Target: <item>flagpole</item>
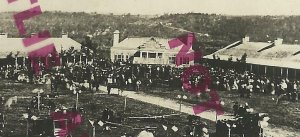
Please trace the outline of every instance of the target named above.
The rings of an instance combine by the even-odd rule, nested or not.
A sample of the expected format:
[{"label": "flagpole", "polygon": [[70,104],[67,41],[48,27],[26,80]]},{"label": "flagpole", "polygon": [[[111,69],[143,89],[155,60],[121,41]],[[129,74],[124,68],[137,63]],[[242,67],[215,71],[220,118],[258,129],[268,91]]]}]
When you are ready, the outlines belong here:
[{"label": "flagpole", "polygon": [[93,127],[93,137],[95,137],[95,126],[91,126]]},{"label": "flagpole", "polygon": [[16,71],[18,68],[18,58],[16,54],[15,65]]},{"label": "flagpole", "polygon": [[78,94],[80,93],[76,92],[76,110],[78,110],[78,101],[79,95]]},{"label": "flagpole", "polygon": [[26,133],[26,137],[29,137],[29,131],[28,133],[29,129],[29,121],[27,117],[26,120],[26,130],[27,128]]},{"label": "flagpole", "polygon": [[38,97],[37,95],[38,101],[38,110],[40,110],[40,92],[38,90]]},{"label": "flagpole", "polygon": [[127,102],[127,96],[125,96],[124,107],[124,111],[125,113]]}]

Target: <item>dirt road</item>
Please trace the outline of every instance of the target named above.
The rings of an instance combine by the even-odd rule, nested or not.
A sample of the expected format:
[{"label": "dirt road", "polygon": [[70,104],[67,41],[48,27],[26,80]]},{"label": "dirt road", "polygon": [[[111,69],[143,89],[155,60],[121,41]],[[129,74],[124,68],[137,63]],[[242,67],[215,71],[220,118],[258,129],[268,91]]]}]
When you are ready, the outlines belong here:
[{"label": "dirt road", "polygon": [[[124,91],[121,93],[119,93],[120,95],[137,100],[156,105],[166,108],[167,108],[179,111],[179,107],[180,105],[177,101],[154,96],[148,95],[144,93],[139,93],[132,91]],[[299,137],[300,135],[300,130],[296,131],[295,130],[288,127],[279,127],[271,124],[265,129],[265,136],[270,137]],[[211,120],[212,121],[216,121],[216,114],[214,111],[206,111],[208,112],[204,112],[199,115],[200,116],[205,119]],[[192,107],[187,105],[182,104],[181,108],[181,112],[188,114],[194,114]],[[218,116],[217,118],[220,119],[227,119],[231,118],[230,114],[226,113],[222,116]],[[112,89],[111,93],[114,94],[118,94],[118,90],[119,89]],[[100,90],[107,92],[106,87],[102,86],[101,85]]]}]

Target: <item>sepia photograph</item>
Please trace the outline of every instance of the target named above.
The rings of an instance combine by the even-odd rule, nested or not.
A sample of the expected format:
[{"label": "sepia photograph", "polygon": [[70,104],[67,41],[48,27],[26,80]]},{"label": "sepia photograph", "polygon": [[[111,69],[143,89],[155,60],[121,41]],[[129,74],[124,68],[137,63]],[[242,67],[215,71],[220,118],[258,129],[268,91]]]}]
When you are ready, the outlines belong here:
[{"label": "sepia photograph", "polygon": [[300,0],[295,0],[0,0],[0,137],[300,137]]}]

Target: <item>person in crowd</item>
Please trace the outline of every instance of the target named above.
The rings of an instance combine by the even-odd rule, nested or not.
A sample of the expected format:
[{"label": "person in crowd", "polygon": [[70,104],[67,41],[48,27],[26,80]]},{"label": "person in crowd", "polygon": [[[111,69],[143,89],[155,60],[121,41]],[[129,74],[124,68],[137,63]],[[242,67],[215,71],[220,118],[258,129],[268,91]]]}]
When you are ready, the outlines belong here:
[{"label": "person in crowd", "polygon": [[140,87],[142,83],[141,84],[141,80],[138,79],[136,83],[136,91],[140,91]]},{"label": "person in crowd", "polygon": [[[126,62],[120,63],[121,62],[112,63],[107,60],[102,60],[102,62],[95,60],[91,63],[79,63],[77,62],[65,64],[64,62],[61,66],[48,69],[47,70],[42,61],[40,64],[42,66],[39,73],[33,73],[30,67],[24,66],[17,67],[23,71],[21,73],[15,69],[16,67],[12,65],[1,66],[0,70],[2,77],[19,81],[29,82],[35,79],[36,84],[41,84],[46,83],[45,75],[50,75],[51,81],[51,91],[56,93],[62,89],[73,91],[74,86],[83,85],[84,90],[99,89],[100,84],[107,85],[107,88],[109,95],[112,87],[123,88],[129,90],[136,90],[145,89],[145,91],[149,90],[159,82],[166,82],[169,88],[173,90],[180,89],[182,85],[181,76],[185,68],[178,68],[160,65],[137,65]],[[262,76],[251,73],[248,71],[243,71],[243,72],[232,69],[217,67],[213,67],[205,63],[211,75],[212,83],[212,87],[218,90],[229,91],[237,91],[241,97],[251,97],[252,93],[258,94],[262,93],[271,95],[276,94],[279,96],[286,93],[287,100],[292,100],[297,101],[299,92],[300,84],[298,81],[293,80],[282,77],[272,77]],[[193,87],[201,83],[201,76],[193,76],[190,81]]]},{"label": "person in crowd", "polygon": [[237,114],[239,116],[244,116],[246,112],[246,109],[241,103],[238,109]]},{"label": "person in crowd", "polygon": [[251,95],[253,91],[253,87],[252,83],[248,82],[248,84],[246,88],[246,96],[247,98],[251,98]]},{"label": "person in crowd", "polygon": [[87,81],[89,80],[84,80],[84,82],[82,86],[83,86],[83,91],[85,91],[90,90],[90,86],[91,84]]},{"label": "person in crowd", "polygon": [[137,136],[138,137],[154,137],[154,135],[148,127],[146,127],[145,130],[141,131]]},{"label": "person in crowd", "polygon": [[127,82],[127,88],[128,90],[132,90],[133,86],[133,82],[131,77],[128,77]]},{"label": "person in crowd", "polygon": [[300,86],[300,81],[297,81],[296,84],[296,88],[295,92],[296,90],[295,95],[295,100],[298,101],[299,100]]},{"label": "person in crowd", "polygon": [[107,88],[108,94],[110,94],[113,82],[112,74],[110,74],[107,79]]},{"label": "person in crowd", "polygon": [[233,108],[234,116],[237,116],[239,107],[238,102],[234,102]]},{"label": "person in crowd", "polygon": [[280,85],[281,88],[280,95],[282,94],[286,94],[287,88],[287,84],[285,80],[282,80],[281,84]]}]

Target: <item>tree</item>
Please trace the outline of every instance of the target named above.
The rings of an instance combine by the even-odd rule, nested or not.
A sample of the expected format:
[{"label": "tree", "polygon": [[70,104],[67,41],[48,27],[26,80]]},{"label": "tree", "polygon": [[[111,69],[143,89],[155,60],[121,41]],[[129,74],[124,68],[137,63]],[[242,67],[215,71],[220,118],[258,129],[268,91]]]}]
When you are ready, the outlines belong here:
[{"label": "tree", "polygon": [[247,54],[245,52],[241,58],[241,62],[243,63],[246,63]]},{"label": "tree", "polygon": [[6,65],[13,65],[15,61],[15,57],[14,59],[13,54],[11,51],[6,57],[5,62]]}]

